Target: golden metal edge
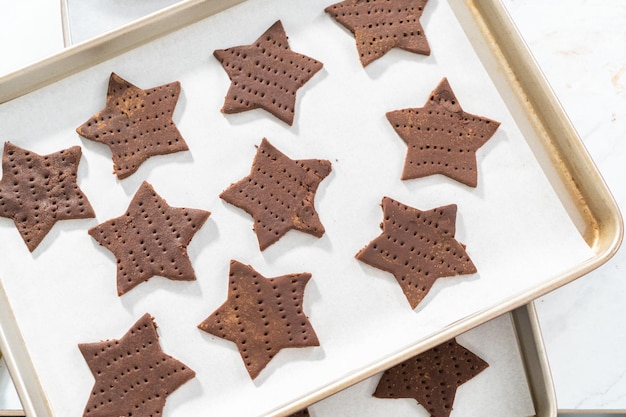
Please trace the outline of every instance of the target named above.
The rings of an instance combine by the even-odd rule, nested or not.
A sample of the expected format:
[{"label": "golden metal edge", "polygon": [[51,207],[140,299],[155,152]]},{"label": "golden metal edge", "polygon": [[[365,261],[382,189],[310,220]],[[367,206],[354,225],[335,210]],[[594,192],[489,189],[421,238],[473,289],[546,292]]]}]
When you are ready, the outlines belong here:
[{"label": "golden metal edge", "polygon": [[[565,201],[566,208],[571,213],[572,208],[577,209],[584,222],[584,227],[579,227],[580,232],[603,263],[617,251],[623,238],[623,221],[618,207],[596,166],[524,41],[519,33],[501,0],[478,1],[474,0],[464,0],[473,13],[484,35],[494,54],[501,57],[499,61],[518,100],[525,107],[526,113],[531,119],[537,135],[541,138],[544,155],[538,154],[540,149],[532,148],[539,159],[549,158],[552,166],[559,168],[555,171],[567,188],[570,205]],[[563,201],[566,196],[559,194]],[[494,33],[500,34],[495,38]]]},{"label": "golden metal edge", "polygon": [[33,366],[19,330],[7,296],[1,281],[0,282],[0,305],[9,307],[0,309],[0,351],[2,351],[8,369],[23,407],[25,415],[32,417],[52,417],[50,406]]},{"label": "golden metal edge", "polygon": [[514,326],[519,347],[534,405],[536,417],[557,417],[557,399],[547,355],[536,310],[533,301],[527,304],[512,311],[511,316]]},{"label": "golden metal edge", "polygon": [[[575,224],[595,255],[590,259],[542,286],[526,302],[555,289],[597,268],[613,256],[620,247],[624,232],[623,220],[617,204],[585,147],[518,31],[501,0],[448,0],[457,15],[463,6],[472,16],[472,20],[483,37],[482,45],[486,45],[493,56],[488,57],[473,44],[483,63],[490,59],[496,63],[502,79],[516,96],[516,102],[507,101],[507,105],[518,108],[528,120],[521,122],[517,120],[521,127],[529,122],[540,143],[533,143],[527,135],[530,146]],[[498,89],[503,87],[495,80]]]},{"label": "golden metal edge", "polygon": [[[583,145],[516,29],[500,0],[447,0],[451,3],[460,2],[473,9],[486,41],[492,40],[493,52],[499,55],[509,66],[512,85],[517,86],[518,99],[528,104],[527,108],[536,119],[536,125],[544,129],[538,133],[547,139],[543,145],[553,151],[550,161],[563,169],[562,179],[569,187],[570,199],[579,205],[580,216],[588,230],[580,230],[596,256],[537,288],[476,313],[398,352],[390,357],[355,372],[300,400],[269,414],[270,417],[278,417],[294,412],[454,337],[493,318],[529,303],[534,299],[587,273],[604,263],[617,252],[623,236],[623,221],[614,200]],[[0,95],[0,104],[47,85],[171,32],[189,25],[246,0],[185,0],[156,13],[90,40],[76,45],[33,65],[0,78],[0,85],[7,86]],[[562,129],[568,134],[555,136],[559,141],[553,144],[545,127],[546,122],[554,122]],[[502,30],[498,34],[512,48],[504,55],[493,30]],[[511,67],[507,59],[514,51],[525,59],[514,59],[517,68]],[[15,383],[23,388],[17,392],[24,403],[26,397],[23,377]],[[47,414],[33,414],[27,409],[28,417],[53,417],[48,408]],[[570,157],[577,156],[574,162],[563,160],[565,149]],[[15,363],[12,351],[5,350],[9,362]],[[4,349],[7,341],[0,337],[0,349]],[[547,110],[548,120],[539,110]],[[527,82],[535,88],[525,89]],[[534,92],[530,97],[525,91]]]}]

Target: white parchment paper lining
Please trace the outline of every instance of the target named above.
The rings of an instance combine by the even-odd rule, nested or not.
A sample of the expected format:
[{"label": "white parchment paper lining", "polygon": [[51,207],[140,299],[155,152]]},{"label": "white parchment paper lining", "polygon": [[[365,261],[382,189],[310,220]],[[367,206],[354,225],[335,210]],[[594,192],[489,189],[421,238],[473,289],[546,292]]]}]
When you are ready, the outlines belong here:
[{"label": "white parchment paper lining", "polygon": [[[0,138],[44,155],[77,144],[84,148],[78,180],[97,213],[97,219],[59,222],[36,251],[30,255],[10,220],[0,220],[1,276],[33,362],[57,416],[81,416],[94,380],[76,344],[121,337],[144,312],[152,313],[158,323],[163,350],[195,369],[198,376],[170,396],[163,415],[172,417],[196,415],[257,416],[383,358],[467,316],[492,307],[536,287],[590,257],[592,253],[576,231],[446,2],[430,1],[422,19],[433,53],[427,57],[394,50],[364,70],[359,64],[353,36],[322,11],[331,1],[250,0],[239,6],[0,107]],[[234,344],[199,331],[195,326],[225,301],[229,259],[250,264],[267,277],[307,271],[314,275],[305,292],[305,309],[319,337],[322,347],[282,350],[255,381],[250,380]],[[188,249],[199,280],[183,283],[156,277],[120,298],[115,293],[115,257],[89,237],[86,229],[123,213],[140,183],[147,179],[172,206],[201,208],[213,212]],[[458,204],[457,235],[479,270],[477,275],[440,279],[420,306],[412,311],[392,275],[355,261],[355,253],[380,233],[382,214],[379,204],[384,195],[423,210],[453,203]],[[293,159],[319,158],[331,160],[334,172],[322,182],[315,203],[327,232],[321,239],[293,231],[263,253],[259,251],[250,216],[218,199],[218,193],[247,174],[257,145],[263,136]],[[499,131],[478,151],[479,187],[472,189],[441,176],[403,182],[399,179],[406,148],[384,117],[387,111],[424,105],[431,90],[446,76],[464,110],[500,121]],[[108,78],[112,70],[144,89],[179,79],[183,89],[174,117],[191,151],[149,159],[132,177],[120,182],[111,173],[110,151],[104,146],[79,138],[74,129],[103,107]],[[226,116],[219,112],[230,81],[212,53],[215,49],[253,43],[276,19],[282,19],[293,50],[323,61],[325,68],[299,91],[294,126],[289,127],[261,110]]]}]

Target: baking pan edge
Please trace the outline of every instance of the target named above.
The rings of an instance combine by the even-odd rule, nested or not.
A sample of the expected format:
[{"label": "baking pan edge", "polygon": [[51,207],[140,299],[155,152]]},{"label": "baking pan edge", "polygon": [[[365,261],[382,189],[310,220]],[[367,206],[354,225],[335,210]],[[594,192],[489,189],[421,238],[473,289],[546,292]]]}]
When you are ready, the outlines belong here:
[{"label": "baking pan edge", "polygon": [[0,305],[4,306],[0,310],[0,350],[3,354],[8,369],[23,407],[25,415],[32,417],[48,417],[52,415],[48,401],[33,366],[19,330],[7,296],[1,281],[0,282]]},{"label": "baking pan edge", "polygon": [[531,302],[512,311],[511,316],[514,326],[521,355],[535,408],[536,417],[557,417],[557,406],[556,395],[540,326],[534,303]]},{"label": "baking pan edge", "polygon": [[[555,95],[501,0],[448,0],[457,14],[470,13],[483,38],[482,44],[488,46],[504,78],[517,97],[517,103],[507,103],[520,105],[542,143],[528,143],[546,171],[545,161],[555,168],[554,172],[545,172],[583,237],[596,254],[594,263],[583,268],[583,273],[589,272],[612,257],[620,246],[623,236],[623,220],[617,204],[582,141]],[[471,28],[463,27],[483,62],[491,60],[472,40]]]}]

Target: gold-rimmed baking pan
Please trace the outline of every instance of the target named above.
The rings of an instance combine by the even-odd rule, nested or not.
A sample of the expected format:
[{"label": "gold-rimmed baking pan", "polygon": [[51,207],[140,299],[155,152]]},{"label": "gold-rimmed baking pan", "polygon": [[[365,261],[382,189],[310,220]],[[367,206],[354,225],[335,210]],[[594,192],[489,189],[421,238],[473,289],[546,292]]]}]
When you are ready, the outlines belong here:
[{"label": "gold-rimmed baking pan", "polygon": [[[285,415],[347,387],[401,361],[520,306],[592,270],[612,256],[622,239],[622,220],[611,195],[499,1],[434,1],[423,18],[434,49],[431,58],[409,57],[392,51],[389,57],[396,65],[377,64],[366,71],[354,64],[353,40],[321,11],[328,2],[281,3],[277,0],[246,1],[188,0],[82,44],[0,80],[1,137],[37,149],[68,144],[83,144],[86,168],[78,175],[102,222],[110,205],[123,207],[141,179],[147,178],[175,201],[212,211],[212,229],[222,230],[218,238],[199,238],[215,252],[205,255],[197,248],[198,293],[179,307],[192,324],[208,313],[222,295],[223,265],[210,258],[238,256],[268,273],[313,268],[314,283],[310,316],[323,343],[320,349],[301,353],[306,360],[276,358],[260,382],[237,381],[249,402],[233,401],[232,415],[243,414],[249,404],[259,405],[250,414]],[[440,77],[448,76],[465,110],[500,115],[507,121],[479,159],[481,178],[475,191],[436,178],[402,184],[398,181],[387,191],[407,204],[433,206],[458,201],[461,239],[478,259],[480,275],[466,281],[452,279],[439,286],[425,306],[411,312],[385,303],[397,295],[385,276],[360,266],[352,255],[377,233],[380,195],[351,198],[358,203],[367,200],[362,216],[344,217],[329,204],[333,198],[355,196],[339,186],[351,168],[347,145],[352,137],[345,128],[360,129],[355,119],[324,135],[308,115],[333,116],[325,112],[338,104],[325,95],[329,86],[360,82],[369,85],[395,84],[390,94],[368,104],[381,107],[372,119],[381,134],[359,136],[359,146],[370,146],[393,159],[402,150],[396,138],[385,133],[384,110],[421,105]],[[207,350],[223,359],[234,353],[226,345],[192,334],[194,352],[167,339],[180,325],[155,301],[182,302],[179,295],[160,292],[148,284],[134,292],[154,301],[149,305],[135,295],[120,299],[104,295],[111,308],[105,321],[95,311],[83,312],[100,304],[83,286],[69,288],[69,282],[81,283],[75,272],[61,279],[54,272],[69,254],[57,251],[63,242],[73,242],[90,255],[72,258],[76,269],[89,276],[89,282],[99,289],[112,265],[81,230],[97,223],[89,220],[53,236],[43,251],[29,258],[15,245],[14,262],[2,271],[1,345],[29,416],[47,416],[77,409],[81,391],[90,389],[90,376],[76,354],[75,343],[119,336],[124,325],[144,307],[157,317],[163,342],[184,357],[188,355],[199,378],[172,403],[174,408],[189,396],[220,389],[208,375],[239,375],[236,361],[231,370],[216,370],[228,360],[203,361],[193,356]],[[334,172],[317,203],[322,217],[326,216],[327,236],[316,242],[289,237],[262,256],[244,240],[220,245],[230,234],[219,228],[250,226],[215,197],[248,163],[250,152],[263,135],[275,140],[287,154],[332,159]],[[163,166],[151,163],[134,178],[121,183],[93,174],[111,169],[103,151],[75,135],[73,128],[100,108],[98,94],[105,90],[108,74],[115,69],[145,88],[181,74],[184,96],[178,119],[192,150],[191,156],[164,160]],[[210,54],[213,49],[251,42],[276,18],[283,19],[294,50],[324,58],[325,69],[304,91],[293,130],[253,114],[226,118],[218,112],[228,81]],[[561,220],[575,225],[564,238],[547,223],[534,240],[519,231],[519,256],[508,270],[493,267],[504,259],[493,255],[506,246],[493,244],[515,226],[506,213],[492,218],[491,203],[507,204],[522,195],[516,217]],[[208,171],[211,183],[198,176],[198,166],[207,167],[206,142],[231,156],[228,166],[218,166],[219,175]],[[27,307],[27,296],[42,297],[54,294],[63,302],[38,302],[37,308],[55,325],[47,328]],[[202,181],[201,192],[172,184],[170,173]],[[56,387],[62,365],[79,387],[74,392]],[[312,140],[314,130],[320,136],[346,138],[324,148]],[[496,156],[507,156],[513,160],[533,156],[524,166],[498,164]],[[450,38],[459,38],[459,49],[447,54],[433,46],[446,45]],[[572,240],[579,242],[572,258],[555,252]],[[348,235],[340,222],[366,219],[373,227],[353,225]],[[501,174],[530,179],[508,189]],[[352,344],[369,347],[357,355],[347,355],[343,348]],[[394,72],[403,72],[411,81],[408,86],[397,86]],[[528,254],[550,241],[555,253]],[[300,372],[309,378],[290,384],[287,372]],[[432,28],[442,22],[450,25],[451,36]],[[453,65],[456,54],[470,56],[464,66]],[[47,282],[31,271],[44,269],[53,275]],[[326,267],[341,268],[343,277],[335,280]],[[390,147],[376,148],[378,137],[386,137]],[[59,318],[73,315],[83,320],[72,324]],[[488,223],[506,225],[498,235]],[[192,46],[194,55],[175,56],[176,50],[188,52]],[[115,198],[100,196],[95,190],[114,193]],[[310,37],[308,27],[325,29]],[[310,256],[328,257],[311,265]],[[366,328],[381,319],[379,328]],[[358,305],[361,297],[371,309]],[[356,173],[371,179],[365,169]],[[343,65],[350,76],[336,70]],[[532,194],[541,185],[541,197]],[[332,258],[346,249],[347,256]],[[348,289],[351,278],[358,284]],[[468,75],[465,68],[478,68]],[[58,336],[49,329],[60,328]],[[37,282],[37,288],[24,283]]]}]

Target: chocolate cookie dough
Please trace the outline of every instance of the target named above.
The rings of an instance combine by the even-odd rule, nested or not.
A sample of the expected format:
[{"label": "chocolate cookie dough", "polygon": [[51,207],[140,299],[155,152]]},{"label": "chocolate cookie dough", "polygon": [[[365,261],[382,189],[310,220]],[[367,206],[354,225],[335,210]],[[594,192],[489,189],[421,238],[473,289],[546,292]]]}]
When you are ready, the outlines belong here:
[{"label": "chocolate cookie dough", "polygon": [[314,206],[314,197],[320,182],[331,172],[331,163],[326,160],[292,160],[278,150],[264,138],[258,149],[249,175],[231,186],[219,195],[222,199],[248,212],[254,219],[254,228],[261,251],[277,241],[292,228],[321,238],[325,230],[319,219]]},{"label": "chocolate cookie dough", "polygon": [[151,156],[162,155],[188,150],[187,145],[171,118],[180,93],[180,83],[176,82],[144,90],[142,90],[112,72],[109,82],[105,108],[91,117],[88,121],[76,129],[77,133],[90,140],[105,144],[111,149],[115,175],[121,180],[137,171],[141,164]]},{"label": "chocolate cookie dough", "polygon": [[84,411],[83,417],[141,416],[158,416],[162,415],[167,396],[195,376],[195,372],[182,363],[163,352],[159,344],[156,324],[150,314],[144,314],[121,339],[82,344],[78,346],[96,380]]},{"label": "chocolate cookie dough", "polygon": [[2,178],[0,182],[0,216],[12,219],[29,250],[33,252],[58,220],[93,218],[95,214],[89,202],[77,184],[77,170],[81,155],[81,148],[76,146],[43,156],[5,141],[2,159]]},{"label": "chocolate cookie dough", "polygon": [[500,123],[486,118],[464,112],[445,77],[432,93],[423,108],[410,108],[387,113],[387,118],[397,133],[408,146],[402,177],[403,180],[423,177],[435,174],[442,174],[471,187],[477,187],[477,172],[476,151],[493,136]]},{"label": "chocolate cookie dough", "polygon": [[172,207],[161,197],[157,194],[149,183],[143,182],[133,198],[125,214],[90,229],[89,233],[98,243],[111,251],[117,259],[117,293],[121,296],[136,286],[154,276],[162,276],[170,279],[187,281],[196,279],[187,251],[187,247],[194,235],[206,221],[210,213],[204,210]]},{"label": "chocolate cookie dough", "polygon": [[413,398],[427,410],[432,417],[448,417],[452,411],[455,395],[458,387],[473,378],[489,366],[485,361],[453,340],[447,342],[395,366],[384,372],[378,384],[373,396],[386,399],[399,398]]},{"label": "chocolate cookie dough", "polygon": [[310,78],[322,68],[322,63],[307,56],[295,52],[290,49],[287,36],[280,20],[274,24],[252,44],[214,51],[214,56],[220,61],[231,81],[231,85],[226,96],[222,112],[228,114],[241,112],[258,108],[262,108],[289,125],[293,124],[295,111],[296,93]]},{"label": "chocolate cookie dough", "polygon": [[304,289],[311,277],[309,273],[290,274],[272,278],[266,278],[256,271],[251,266],[232,260],[230,264],[228,295],[227,301],[198,326],[201,330],[236,343],[251,379],[255,379],[282,348],[299,348],[319,345],[316,334],[303,310]]},{"label": "chocolate cookie dough", "polygon": [[413,309],[421,302],[430,290],[437,278],[476,273],[476,268],[467,254],[464,246],[455,239],[456,205],[449,205],[426,211],[422,211],[405,205],[385,196],[382,201],[383,217],[382,234],[371,242],[356,255],[357,259],[376,268],[392,273],[396,279]]},{"label": "chocolate cookie dough", "polygon": [[324,10],[338,22],[354,34],[357,48],[363,68],[395,47],[415,53],[425,55],[430,55],[430,48],[420,21],[427,0],[347,0],[329,6]]}]

